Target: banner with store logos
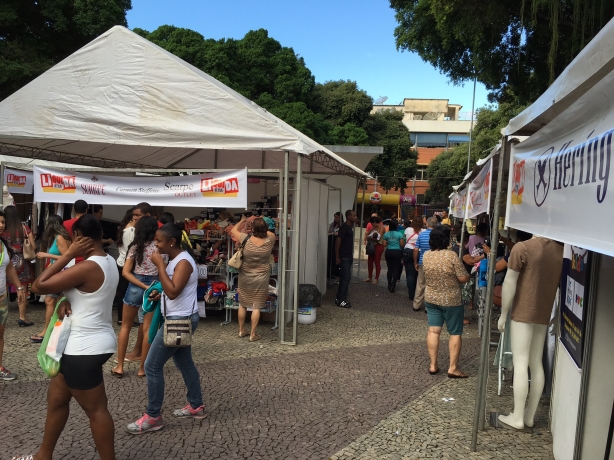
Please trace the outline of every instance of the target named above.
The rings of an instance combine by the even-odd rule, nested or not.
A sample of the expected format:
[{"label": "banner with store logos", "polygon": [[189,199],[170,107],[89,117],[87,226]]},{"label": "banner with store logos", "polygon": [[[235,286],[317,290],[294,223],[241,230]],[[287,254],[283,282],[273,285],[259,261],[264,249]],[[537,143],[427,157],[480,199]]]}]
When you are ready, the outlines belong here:
[{"label": "banner with store logos", "polygon": [[482,168],[479,173],[472,182],[468,185],[469,198],[467,202],[467,217],[472,218],[484,213],[489,213],[490,209],[490,205],[492,178],[492,166],[493,162],[491,158]]},{"label": "banner with store logos", "polygon": [[9,193],[14,194],[33,194],[33,171],[25,171],[9,168],[5,168],[3,184],[8,186]]},{"label": "banner with store logos", "polygon": [[614,242],[608,230],[614,225],[614,198],[608,181],[611,167],[612,139],[614,132],[614,113],[611,103],[614,99],[614,72],[527,140],[512,146],[510,161],[510,175],[507,198],[506,225],[590,250],[614,256]]},{"label": "banner with store logos", "polygon": [[155,206],[213,207],[236,208],[247,208],[247,169],[197,175],[171,176],[140,176],[134,177],[101,175],[97,173],[79,173],[56,169],[34,166],[34,198],[35,202],[72,203],[80,199],[84,200],[89,204],[117,204],[126,205],[147,202]]},{"label": "banner with store logos", "polygon": [[456,218],[465,218],[466,196],[466,188],[462,189],[462,190],[455,192],[453,196],[452,201],[451,215]]}]

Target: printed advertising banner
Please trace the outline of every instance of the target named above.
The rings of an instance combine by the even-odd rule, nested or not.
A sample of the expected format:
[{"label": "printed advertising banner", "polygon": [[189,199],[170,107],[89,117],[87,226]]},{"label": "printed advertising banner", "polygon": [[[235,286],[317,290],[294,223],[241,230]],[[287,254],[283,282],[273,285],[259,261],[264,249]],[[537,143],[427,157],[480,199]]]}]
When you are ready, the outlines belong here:
[{"label": "printed advertising banner", "polygon": [[565,244],[561,284],[561,316],[560,339],[578,367],[582,369],[582,360],[586,311],[586,300],[588,296],[588,284],[589,278],[588,274],[590,263],[591,253],[585,249]]},{"label": "printed advertising banner", "polygon": [[141,202],[147,202],[155,206],[215,207],[234,208],[247,208],[247,169],[198,175],[146,177],[141,176],[137,177],[107,176],[96,173],[80,173],[34,166],[34,198],[35,202],[72,203],[79,199],[83,199],[89,204],[135,204]]},{"label": "printed advertising banner", "polygon": [[456,218],[465,218],[466,196],[466,188],[458,192],[455,192],[453,198],[453,202],[451,210],[451,215]]},{"label": "printed advertising banner", "polygon": [[491,192],[492,174],[492,166],[493,162],[491,158],[482,168],[477,176],[469,185],[469,197],[467,215],[468,218],[472,218],[482,213],[489,213]]},{"label": "printed advertising banner", "polygon": [[[614,241],[608,230],[614,223],[614,201],[609,183],[609,175],[611,166],[612,138],[614,131],[614,111],[611,106],[614,99],[614,71],[567,109],[531,137],[512,147],[506,215],[506,226],[519,229],[594,251],[614,256]],[[586,219],[593,217],[597,224],[587,225]]]},{"label": "printed advertising banner", "polygon": [[29,171],[25,171],[8,168],[5,168],[4,179],[3,184],[8,186],[9,193],[14,194],[29,194],[33,193],[33,172]]}]

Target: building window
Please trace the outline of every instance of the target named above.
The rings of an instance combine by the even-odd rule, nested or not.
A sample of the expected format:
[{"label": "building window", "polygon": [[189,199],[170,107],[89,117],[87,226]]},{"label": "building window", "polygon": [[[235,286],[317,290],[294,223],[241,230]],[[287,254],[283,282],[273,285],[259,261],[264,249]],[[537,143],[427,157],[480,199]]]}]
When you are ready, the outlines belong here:
[{"label": "building window", "polygon": [[449,148],[454,147],[460,144],[469,142],[469,135],[467,134],[430,133],[415,133],[411,132],[410,137],[411,142],[415,147],[430,148]]},{"label": "building window", "polygon": [[428,180],[427,175],[427,168],[425,167],[418,167],[415,174],[415,180],[420,181],[424,181]]}]

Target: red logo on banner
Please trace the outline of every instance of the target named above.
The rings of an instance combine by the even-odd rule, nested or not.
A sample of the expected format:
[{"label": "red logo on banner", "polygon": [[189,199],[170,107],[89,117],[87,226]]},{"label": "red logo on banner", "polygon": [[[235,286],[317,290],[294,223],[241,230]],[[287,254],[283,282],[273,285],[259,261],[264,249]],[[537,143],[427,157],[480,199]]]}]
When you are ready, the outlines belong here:
[{"label": "red logo on banner", "polygon": [[76,193],[76,176],[65,176],[55,175],[46,173],[40,175],[41,185],[44,192],[53,193]]},{"label": "red logo on banner", "polygon": [[26,183],[26,176],[25,176],[18,175],[10,173],[12,174],[7,174],[7,176],[6,185],[10,187],[17,187],[21,188],[25,187]]},{"label": "red logo on banner", "polygon": [[201,180],[201,191],[204,197],[218,197],[222,198],[229,197],[237,197],[239,192],[239,183],[238,178],[215,179],[213,178],[205,178]]}]

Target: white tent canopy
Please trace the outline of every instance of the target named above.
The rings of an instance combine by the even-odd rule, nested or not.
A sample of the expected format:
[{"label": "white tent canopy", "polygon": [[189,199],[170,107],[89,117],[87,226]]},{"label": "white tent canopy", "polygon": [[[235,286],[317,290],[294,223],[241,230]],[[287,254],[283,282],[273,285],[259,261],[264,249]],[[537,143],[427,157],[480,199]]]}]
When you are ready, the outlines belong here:
[{"label": "white tent canopy", "polygon": [[285,152],[291,152],[290,164],[295,164],[297,154],[303,155],[302,173],[341,174],[359,177],[366,174],[241,95],[186,62],[121,26],[115,26],[0,103],[0,154],[4,154],[101,167],[147,167],[170,169],[284,169]]}]

